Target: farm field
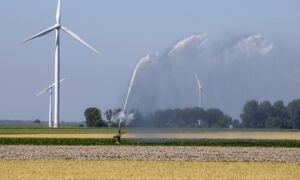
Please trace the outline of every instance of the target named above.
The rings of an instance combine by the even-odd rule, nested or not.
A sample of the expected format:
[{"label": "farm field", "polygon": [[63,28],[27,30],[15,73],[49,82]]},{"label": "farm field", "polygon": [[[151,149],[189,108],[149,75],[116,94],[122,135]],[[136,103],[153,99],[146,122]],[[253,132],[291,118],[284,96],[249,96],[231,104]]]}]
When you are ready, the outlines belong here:
[{"label": "farm field", "polygon": [[[136,138],[147,139],[272,139],[285,140],[283,139],[292,140],[300,140],[300,131],[276,130],[232,130],[214,129],[210,130],[206,129],[158,129],[154,131],[150,131],[146,129],[126,129],[127,133],[122,137],[130,139]],[[79,129],[37,129],[22,129],[7,128],[3,129],[0,129],[0,138],[111,138],[117,131],[117,129],[107,129],[103,128],[99,129],[87,129],[83,128]]]},{"label": "farm field", "polygon": [[300,148],[294,148],[278,147],[274,148],[268,147],[219,147],[213,146],[207,147],[199,146],[127,146],[125,145],[119,146],[108,145],[100,146],[48,146],[42,145],[38,146],[32,145],[0,145],[0,160],[117,160],[160,161],[188,161],[211,162],[271,162],[294,163],[300,163]]},{"label": "farm field", "polygon": [[267,179],[280,180],[285,179],[293,180],[300,179],[300,164],[296,163],[274,163],[236,162],[182,162],[160,161],[74,161],[70,160],[54,161],[42,161],[0,161],[0,169],[1,179],[23,179],[27,180],[38,179],[156,179],[237,179]]},{"label": "farm field", "polygon": [[[266,179],[300,179],[300,150],[299,145],[300,131],[276,130],[248,130],[198,129],[158,129],[154,130],[142,129],[127,129],[121,146],[113,145],[111,139],[118,129],[105,129],[68,128],[62,129],[32,128],[1,128],[0,133],[0,139],[2,143],[0,147],[0,179],[100,179],[227,179]],[[163,142],[169,138],[170,142]]]}]

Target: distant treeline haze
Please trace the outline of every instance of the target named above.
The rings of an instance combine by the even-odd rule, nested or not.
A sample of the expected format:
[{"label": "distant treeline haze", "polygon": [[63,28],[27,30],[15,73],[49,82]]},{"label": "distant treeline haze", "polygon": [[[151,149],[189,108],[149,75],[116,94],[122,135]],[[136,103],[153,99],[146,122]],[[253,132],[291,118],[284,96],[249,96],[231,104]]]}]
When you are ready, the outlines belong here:
[{"label": "distant treeline haze", "polygon": [[[133,119],[122,123],[122,127],[126,126],[131,127],[168,127],[185,128],[189,127],[208,128],[261,128],[294,129],[300,129],[300,100],[292,100],[286,107],[282,100],[272,103],[268,101],[259,102],[255,100],[248,101],[244,106],[243,111],[240,116],[242,120],[235,119],[223,113],[222,110],[215,108],[204,109],[199,107],[191,108],[159,110],[153,113],[150,113],[146,115],[142,115],[138,110],[132,110],[128,113],[134,113]],[[118,122],[117,115],[122,109],[108,110],[104,113],[107,120],[102,119],[101,112],[98,108],[88,108],[85,113],[87,125],[88,127],[117,126]]]}]

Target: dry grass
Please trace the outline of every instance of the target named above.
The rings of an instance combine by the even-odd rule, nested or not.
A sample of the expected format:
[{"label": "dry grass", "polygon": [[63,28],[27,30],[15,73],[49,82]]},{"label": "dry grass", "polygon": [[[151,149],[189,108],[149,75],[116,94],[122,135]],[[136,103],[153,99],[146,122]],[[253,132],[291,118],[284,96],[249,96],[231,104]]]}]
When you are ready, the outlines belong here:
[{"label": "dry grass", "polygon": [[10,135],[0,135],[0,138],[99,138],[108,139],[113,137],[115,135],[113,134],[14,134]]},{"label": "dry grass", "polygon": [[239,131],[202,131],[204,132],[186,133],[161,133],[145,134],[147,133],[141,134],[127,134],[127,137],[130,138],[166,138],[187,139],[198,139],[202,138],[209,139],[289,139],[300,140],[300,132],[279,132],[273,131],[275,132],[269,131],[247,131],[243,132]]},{"label": "dry grass", "polygon": [[[277,131],[247,131],[243,132],[239,131],[198,131],[200,132],[170,133],[129,133],[122,136],[125,138],[147,138],[145,139],[154,138],[165,138],[188,139],[198,139],[202,138],[223,139],[281,139],[300,140],[300,132],[287,132],[281,131],[283,132]],[[16,138],[112,138],[114,134],[110,133],[111,134],[107,133],[103,134],[0,134],[0,139],[1,137]]]},{"label": "dry grass", "polygon": [[279,179],[277,180],[287,179],[291,180],[296,179],[300,179],[300,164],[290,163],[255,163],[237,162],[233,163],[215,162],[176,162],[154,161],[0,161],[0,169],[1,179],[22,179],[26,180],[47,179],[156,179],[235,179]]}]

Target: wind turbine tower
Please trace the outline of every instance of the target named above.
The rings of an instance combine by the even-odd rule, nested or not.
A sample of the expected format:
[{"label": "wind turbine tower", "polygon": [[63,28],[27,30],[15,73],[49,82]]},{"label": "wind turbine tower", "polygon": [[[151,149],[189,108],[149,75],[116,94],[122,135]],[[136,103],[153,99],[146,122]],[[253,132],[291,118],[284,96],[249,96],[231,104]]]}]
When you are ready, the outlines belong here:
[{"label": "wind turbine tower", "polygon": [[[50,98],[49,101],[49,128],[52,128],[54,124],[53,121],[53,116],[52,118],[53,114],[52,102],[53,96],[52,98],[53,94],[53,89],[55,85],[54,83],[48,87],[40,92],[41,93],[39,93],[35,96],[39,96],[43,94],[48,91],[49,93]],[[60,83],[64,81],[65,79],[65,78],[61,80],[60,79]]]},{"label": "wind turbine tower", "polygon": [[75,39],[99,55],[103,55],[102,54],[69,29],[64,26],[61,25],[61,0],[58,0],[56,16],[56,21],[55,25],[41,32],[36,34],[18,44],[22,44],[34,39],[45,35],[50,33],[51,32],[55,31],[56,35],[55,38],[55,66],[54,87],[54,128],[58,128],[60,125],[60,34],[61,30]]},{"label": "wind turbine tower", "polygon": [[202,108],[203,108],[203,101],[202,103],[203,97],[203,87],[201,85],[200,80],[197,73],[195,73],[195,76],[198,87],[199,102],[199,107]]}]

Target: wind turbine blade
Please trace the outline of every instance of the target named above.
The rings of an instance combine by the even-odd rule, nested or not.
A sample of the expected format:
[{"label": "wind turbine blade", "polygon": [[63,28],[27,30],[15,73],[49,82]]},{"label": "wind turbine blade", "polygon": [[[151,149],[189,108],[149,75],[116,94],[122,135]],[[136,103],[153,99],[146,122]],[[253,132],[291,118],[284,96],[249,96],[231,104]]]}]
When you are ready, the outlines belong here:
[{"label": "wind turbine blade", "polygon": [[[41,91],[41,92],[36,95],[36,96],[40,96],[41,95],[55,86],[55,83],[52,84],[45,89]],[[64,81],[66,78],[64,78],[60,80],[60,83]]]},{"label": "wind turbine blade", "polygon": [[66,80],[66,78],[64,78],[60,80],[60,83]]},{"label": "wind turbine blade", "polygon": [[67,28],[63,26],[61,26],[61,29],[68,34],[81,43],[96,53],[101,56],[103,55],[93,47],[86,42],[80,37],[73,32]]},{"label": "wind turbine blade", "polygon": [[36,38],[43,36],[49,33],[57,28],[57,26],[53,26],[41,32],[36,34],[25,40],[17,44],[18,45],[24,44],[25,43]]},{"label": "wind turbine blade", "polygon": [[56,16],[56,20],[57,24],[60,24],[61,14],[61,0],[58,0],[57,9]]},{"label": "wind turbine blade", "polygon": [[52,88],[53,88],[54,84],[51,85],[45,89],[41,91],[41,92],[36,95],[37,96],[39,96],[43,94]]}]

